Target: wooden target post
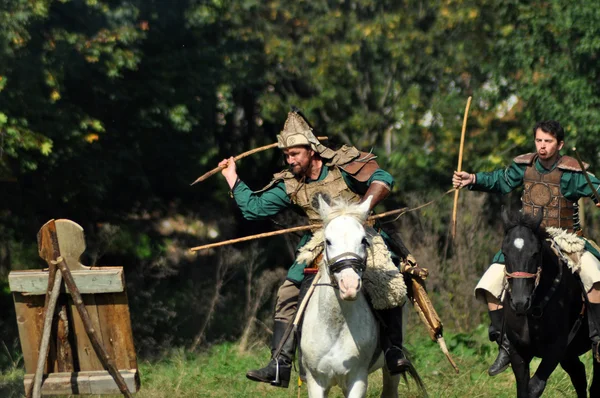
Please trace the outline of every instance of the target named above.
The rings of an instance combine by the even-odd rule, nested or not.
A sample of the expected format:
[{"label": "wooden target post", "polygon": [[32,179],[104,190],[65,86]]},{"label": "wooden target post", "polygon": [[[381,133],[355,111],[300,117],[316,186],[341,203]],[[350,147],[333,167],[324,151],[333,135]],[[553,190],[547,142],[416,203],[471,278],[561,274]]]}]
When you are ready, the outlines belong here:
[{"label": "wooden target post", "polygon": [[[85,249],[83,228],[71,220],[50,220],[38,232],[38,247],[40,256],[49,262],[49,269],[40,270],[10,271],[9,284],[14,300],[18,327],[26,374],[24,380],[25,391],[28,395],[34,389],[32,385],[43,340],[47,346],[47,356],[43,369],[41,395],[123,394],[127,396],[138,391],[140,387],[139,374],[133,340],[123,267],[90,267],[82,265],[78,260]],[[52,320],[48,338],[44,337],[45,304],[50,272],[53,268],[61,274],[67,285],[63,284],[54,309],[47,314]],[[54,253],[55,258],[48,257],[48,253]]]}]

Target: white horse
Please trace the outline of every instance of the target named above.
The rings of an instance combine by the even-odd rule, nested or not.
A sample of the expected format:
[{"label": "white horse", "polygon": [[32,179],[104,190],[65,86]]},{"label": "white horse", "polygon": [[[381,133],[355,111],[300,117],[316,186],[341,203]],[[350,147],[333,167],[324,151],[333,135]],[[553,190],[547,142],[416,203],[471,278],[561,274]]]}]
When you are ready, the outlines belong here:
[{"label": "white horse", "polygon": [[398,397],[398,387],[400,375],[391,376],[385,367],[383,354],[379,346],[379,326],[361,289],[362,285],[361,278],[366,265],[367,248],[369,240],[363,226],[368,214],[372,196],[360,205],[330,206],[319,196],[319,211],[324,223],[324,254],[325,264],[321,268],[318,284],[307,305],[304,316],[300,345],[302,353],[302,362],[306,371],[308,395],[312,398],[326,397],[333,386],[338,385],[346,397],[353,398],[365,397],[367,392],[368,374],[383,367],[383,391],[381,397]]}]

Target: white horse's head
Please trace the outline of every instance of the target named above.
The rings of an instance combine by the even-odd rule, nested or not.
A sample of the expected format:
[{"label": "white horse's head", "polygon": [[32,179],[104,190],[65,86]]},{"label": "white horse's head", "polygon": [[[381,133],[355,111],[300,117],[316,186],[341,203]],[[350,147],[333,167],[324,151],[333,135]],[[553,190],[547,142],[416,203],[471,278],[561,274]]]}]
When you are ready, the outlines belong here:
[{"label": "white horse's head", "polygon": [[367,247],[370,243],[363,225],[368,216],[372,196],[369,196],[362,204],[350,204],[342,202],[337,202],[331,207],[319,195],[319,212],[324,224],[324,240],[325,246],[324,251],[325,263],[330,274],[336,280],[340,293],[340,297],[344,300],[356,300],[362,286],[361,279],[366,266]]}]

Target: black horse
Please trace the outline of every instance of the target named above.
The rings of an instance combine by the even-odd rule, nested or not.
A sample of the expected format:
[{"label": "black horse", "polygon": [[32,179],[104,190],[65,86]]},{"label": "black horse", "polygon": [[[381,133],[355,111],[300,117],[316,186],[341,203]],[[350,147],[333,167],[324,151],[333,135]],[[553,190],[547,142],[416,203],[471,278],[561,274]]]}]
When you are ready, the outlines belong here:
[{"label": "black horse", "polygon": [[[540,226],[542,219],[541,210],[535,218],[518,212],[510,215],[503,209],[502,216],[505,226],[505,235],[502,247],[506,262],[506,276],[508,284],[504,299],[505,331],[511,346],[511,364],[516,380],[518,397],[540,397],[545,388],[547,380],[558,364],[568,373],[579,398],[587,397],[585,365],[578,359],[580,355],[591,349],[591,342],[588,336],[587,316],[584,311],[584,298],[579,278],[552,249],[549,236],[544,228]],[[590,388],[590,397],[600,397],[600,363],[594,361],[594,367],[592,384]],[[543,358],[533,377],[530,378],[530,362],[534,356]]]}]

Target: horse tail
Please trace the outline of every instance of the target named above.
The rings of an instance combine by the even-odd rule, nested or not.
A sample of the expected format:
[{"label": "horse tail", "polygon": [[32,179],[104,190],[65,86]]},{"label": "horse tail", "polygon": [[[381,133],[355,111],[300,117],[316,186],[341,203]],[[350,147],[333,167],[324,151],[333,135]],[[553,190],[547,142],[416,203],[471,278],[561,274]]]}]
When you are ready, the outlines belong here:
[{"label": "horse tail", "polygon": [[424,383],[411,361],[409,367],[406,372],[402,373],[405,382],[408,384],[408,379],[407,374],[410,375],[417,385],[422,397],[428,397],[428,394]]}]

